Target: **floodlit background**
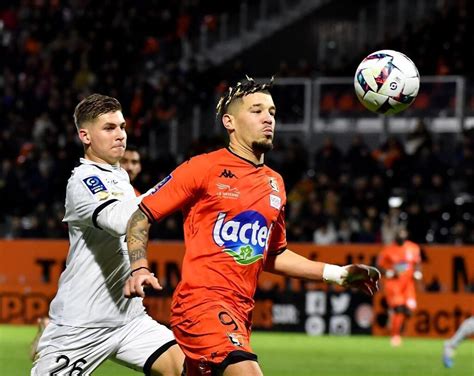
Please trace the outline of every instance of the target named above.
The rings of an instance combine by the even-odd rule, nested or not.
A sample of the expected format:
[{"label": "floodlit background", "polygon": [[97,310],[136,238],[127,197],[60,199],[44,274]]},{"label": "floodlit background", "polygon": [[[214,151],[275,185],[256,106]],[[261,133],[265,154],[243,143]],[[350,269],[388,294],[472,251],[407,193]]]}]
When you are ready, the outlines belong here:
[{"label": "floodlit background", "polygon": [[[75,105],[85,96],[96,91],[120,99],[127,122],[128,142],[141,150],[143,169],[135,185],[142,192],[158,182],[182,161],[194,155],[226,145],[225,130],[215,121],[214,110],[218,97],[230,86],[247,75],[266,81],[275,76],[274,97],[277,107],[277,134],[274,148],[265,161],[284,176],[288,195],[287,236],[293,248],[318,259],[343,263],[361,260],[372,264],[382,244],[392,241],[397,224],[406,224],[412,240],[422,245],[425,277],[420,288],[420,308],[407,327],[410,337],[403,348],[391,349],[384,331],[387,315],[382,292],[367,302],[355,294],[325,288],[320,284],[305,284],[262,276],[257,294],[255,347],[267,375],[465,375],[474,374],[474,351],[472,340],[460,347],[457,367],[446,372],[441,363],[442,339],[452,334],[460,321],[472,311],[474,297],[474,203],[473,199],[474,99],[474,5],[468,0],[264,0],[247,1],[179,0],[104,0],[7,0],[0,3],[0,233],[0,350],[0,375],[25,375],[29,370],[28,345],[34,335],[36,318],[46,314],[67,250],[67,229],[62,222],[66,182],[82,151],[72,119]],[[379,49],[392,49],[405,53],[415,62],[422,79],[418,97],[409,109],[390,118],[371,113],[358,102],[353,89],[354,70],[365,56]],[[179,260],[156,257],[156,269],[167,288],[164,296],[150,297],[149,308],[166,321],[169,298],[179,276]],[[182,240],[181,217],[178,213],[152,228],[153,240]],[[97,375],[134,373],[107,365]],[[350,300],[344,309],[334,301]]]}]

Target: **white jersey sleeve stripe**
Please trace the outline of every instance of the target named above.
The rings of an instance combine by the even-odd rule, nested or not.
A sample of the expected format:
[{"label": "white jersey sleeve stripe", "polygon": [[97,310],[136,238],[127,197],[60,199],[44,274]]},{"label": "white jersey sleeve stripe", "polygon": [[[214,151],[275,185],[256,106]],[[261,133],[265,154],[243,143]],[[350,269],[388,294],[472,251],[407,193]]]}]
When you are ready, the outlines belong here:
[{"label": "white jersey sleeve stripe", "polygon": [[94,211],[92,215],[92,222],[94,226],[95,227],[102,230],[102,228],[98,225],[97,220],[97,218],[100,213],[104,208],[113,203],[119,200],[115,199],[111,199],[98,206]]}]

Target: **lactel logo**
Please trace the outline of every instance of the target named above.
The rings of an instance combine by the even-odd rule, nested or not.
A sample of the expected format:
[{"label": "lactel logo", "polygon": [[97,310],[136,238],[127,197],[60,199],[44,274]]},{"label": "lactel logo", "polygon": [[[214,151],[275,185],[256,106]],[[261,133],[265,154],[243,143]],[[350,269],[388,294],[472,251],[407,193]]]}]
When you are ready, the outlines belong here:
[{"label": "lactel logo", "polygon": [[255,211],[246,211],[239,214],[230,220],[225,221],[227,213],[219,213],[216,220],[213,231],[213,238],[216,244],[225,248],[222,250],[232,256],[237,263],[243,265],[249,265],[263,258],[264,251],[267,245],[270,230],[266,225],[266,220],[261,214]]}]

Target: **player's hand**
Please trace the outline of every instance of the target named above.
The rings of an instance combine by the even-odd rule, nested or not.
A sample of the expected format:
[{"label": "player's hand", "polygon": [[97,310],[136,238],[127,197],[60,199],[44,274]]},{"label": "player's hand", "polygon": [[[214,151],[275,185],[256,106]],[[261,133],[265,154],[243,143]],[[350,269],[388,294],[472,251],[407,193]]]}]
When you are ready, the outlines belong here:
[{"label": "player's hand", "polygon": [[144,298],[145,296],[144,287],[149,286],[157,290],[162,290],[162,286],[160,285],[158,279],[154,275],[147,270],[140,270],[133,273],[128,279],[125,284],[124,289],[124,294],[126,298],[140,297]]},{"label": "player's hand", "polygon": [[343,286],[359,289],[368,295],[373,296],[375,292],[379,290],[378,282],[380,279],[381,275],[377,268],[369,266],[362,264],[352,264],[344,266],[344,269],[348,272],[343,281]]}]

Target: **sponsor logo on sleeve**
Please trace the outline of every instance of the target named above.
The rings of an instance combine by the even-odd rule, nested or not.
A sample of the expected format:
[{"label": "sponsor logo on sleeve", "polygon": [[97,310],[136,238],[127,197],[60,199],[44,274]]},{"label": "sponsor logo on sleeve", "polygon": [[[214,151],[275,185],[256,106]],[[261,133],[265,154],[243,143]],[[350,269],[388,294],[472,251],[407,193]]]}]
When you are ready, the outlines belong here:
[{"label": "sponsor logo on sleeve", "polygon": [[170,174],[163,179],[157,184],[156,184],[154,188],[153,187],[150,194],[154,194],[158,191],[166,184],[172,179],[172,175]]}]

